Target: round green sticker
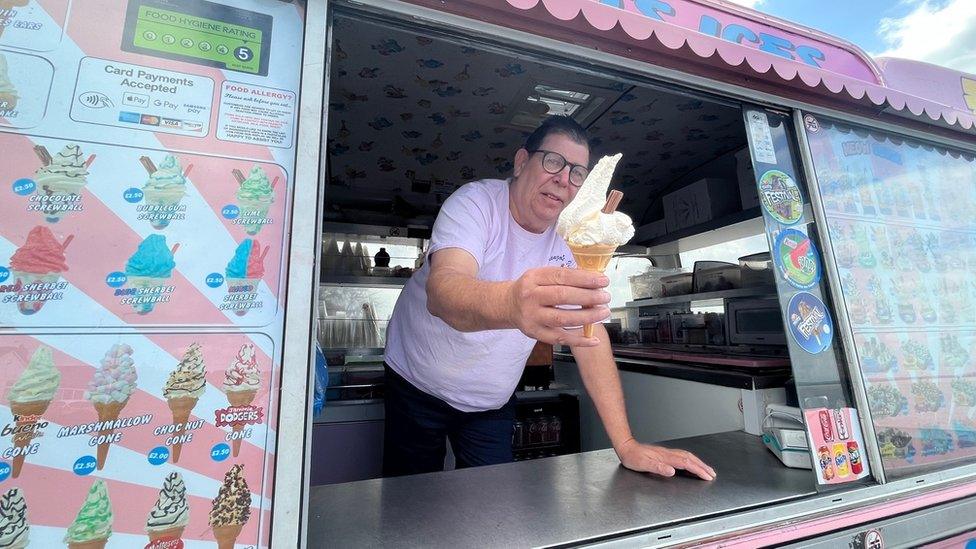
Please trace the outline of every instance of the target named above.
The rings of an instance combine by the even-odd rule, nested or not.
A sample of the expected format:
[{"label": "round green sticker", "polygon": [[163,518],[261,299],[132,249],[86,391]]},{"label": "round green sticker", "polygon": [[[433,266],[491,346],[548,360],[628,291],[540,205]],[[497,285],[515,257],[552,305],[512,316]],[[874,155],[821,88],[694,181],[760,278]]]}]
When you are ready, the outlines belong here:
[{"label": "round green sticker", "polygon": [[769,170],[761,176],[758,187],[761,203],[770,216],[782,224],[789,225],[795,224],[801,219],[803,212],[803,206],[800,191],[797,185],[789,175],[779,170]]},{"label": "round green sticker", "polygon": [[782,275],[790,284],[799,289],[810,289],[819,282],[821,269],[817,249],[806,234],[794,229],[784,229],[777,237],[774,245],[775,253],[775,264]]}]

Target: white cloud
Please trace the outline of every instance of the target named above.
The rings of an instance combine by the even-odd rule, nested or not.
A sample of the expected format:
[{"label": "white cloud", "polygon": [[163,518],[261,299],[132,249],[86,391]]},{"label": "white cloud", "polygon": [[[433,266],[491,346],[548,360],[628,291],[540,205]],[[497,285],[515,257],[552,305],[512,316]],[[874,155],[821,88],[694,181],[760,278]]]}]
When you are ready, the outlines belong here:
[{"label": "white cloud", "polygon": [[923,0],[912,12],[901,18],[885,18],[880,21],[878,33],[888,49],[875,55],[895,57],[924,61],[971,73],[976,73],[976,0],[944,0],[938,3],[927,0]]},{"label": "white cloud", "polygon": [[741,5],[747,7],[755,9],[762,5],[766,0],[729,0],[730,2]]}]

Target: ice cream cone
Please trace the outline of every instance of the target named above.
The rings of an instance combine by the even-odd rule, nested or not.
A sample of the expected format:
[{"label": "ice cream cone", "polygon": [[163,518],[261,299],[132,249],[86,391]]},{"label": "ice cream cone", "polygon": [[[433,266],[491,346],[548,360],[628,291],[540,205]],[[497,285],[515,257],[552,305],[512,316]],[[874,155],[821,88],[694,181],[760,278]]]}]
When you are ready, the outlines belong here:
[{"label": "ice cream cone", "polygon": [[259,233],[264,225],[261,221],[266,218],[271,206],[271,202],[266,199],[251,200],[249,199],[239,199],[240,215],[241,218],[250,218],[259,222],[243,225],[248,235],[255,235]]},{"label": "ice cream cone", "polygon": [[[231,406],[237,407],[250,405],[253,401],[257,393],[257,390],[250,390],[246,391],[233,391],[227,392],[227,397]],[[241,439],[235,436],[232,442],[232,457],[238,457],[241,445]],[[232,427],[233,433],[240,433],[245,427],[245,423],[234,423]]]},{"label": "ice cream cone", "polygon": [[[582,246],[577,246],[569,245],[570,249],[576,262],[578,269],[602,274],[607,267],[617,246],[600,245]],[[583,333],[584,337],[593,337],[593,324],[585,324],[583,327]]]},{"label": "ice cream cone", "polygon": [[[124,401],[103,403],[95,402],[93,404],[98,414],[98,422],[114,421],[117,420],[123,408],[127,405],[128,399]],[[109,449],[110,443],[106,442],[98,445],[97,452],[97,470],[103,470]],[[115,430],[109,429],[99,431],[99,436],[104,436],[112,434]]]},{"label": "ice cream cone", "polygon": [[[13,271],[14,280],[19,279],[22,285],[38,283],[54,283],[59,281],[61,273],[31,273],[27,272]],[[25,315],[30,315],[34,314],[40,310],[46,302],[42,300],[38,301],[27,301],[17,302],[18,310]]]},{"label": "ice cream cone", "polygon": [[153,531],[148,532],[148,535],[151,542],[154,542],[158,540],[177,540],[182,538],[185,527],[176,527],[165,530],[153,532]]},{"label": "ice cream cone", "polygon": [[18,102],[19,98],[16,94],[6,93],[0,93],[0,113],[7,112],[15,110]]},{"label": "ice cream cone", "polygon": [[102,538],[100,539],[92,540],[84,542],[68,542],[68,549],[104,549],[109,538]]},{"label": "ice cream cone", "polygon": [[[23,431],[25,429],[37,424],[39,417],[45,413],[50,404],[51,400],[42,400],[44,401],[20,402],[12,402],[10,407],[13,415],[18,418],[16,422],[18,433],[13,436],[14,447],[18,449],[26,448],[34,437],[33,433]],[[12,471],[12,478],[18,478],[21,472],[26,456],[23,454],[18,454],[13,460]]]},{"label": "ice cream cone", "polygon": [[[187,397],[178,397],[180,398],[169,399],[168,404],[172,413],[173,424],[184,424],[188,422],[190,415],[199,398]],[[173,444],[172,451],[172,462],[178,464],[183,444],[181,443]]]},{"label": "ice cream cone", "polygon": [[[174,188],[162,189],[150,188],[144,190],[144,199],[147,206],[158,206],[163,210],[178,205],[181,201],[185,193],[182,188]],[[151,219],[152,227],[158,230],[166,228],[171,222],[171,218]],[[160,212],[165,214],[165,211]]]},{"label": "ice cream cone", "polygon": [[[144,290],[166,285],[169,279],[160,277],[134,276],[127,276],[127,285],[138,290]],[[139,315],[144,315],[153,311],[155,307],[156,303],[134,303],[133,307]]]},{"label": "ice cream cone", "polygon": [[241,533],[243,526],[242,524],[230,524],[232,525],[218,526],[213,526],[213,532],[214,536],[218,543],[218,549],[233,549],[237,538]]},{"label": "ice cream cone", "polygon": [[[260,281],[260,279],[248,278],[231,278],[226,281],[228,287],[232,287],[251,286],[252,292],[256,292]],[[237,316],[242,316],[247,315],[248,309],[239,309],[234,311]]]}]

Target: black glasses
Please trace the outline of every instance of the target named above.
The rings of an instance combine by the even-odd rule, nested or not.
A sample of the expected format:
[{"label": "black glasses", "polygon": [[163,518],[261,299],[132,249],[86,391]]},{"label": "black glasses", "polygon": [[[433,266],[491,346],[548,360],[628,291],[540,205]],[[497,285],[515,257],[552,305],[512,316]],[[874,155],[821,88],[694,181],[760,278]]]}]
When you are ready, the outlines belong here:
[{"label": "black glasses", "polygon": [[558,174],[568,165],[570,166],[569,181],[574,187],[581,187],[589,173],[589,169],[584,166],[575,164],[569,164],[567,160],[561,154],[551,151],[539,149],[526,151],[532,154],[538,152],[543,154],[542,161],[542,165],[545,171],[551,174]]}]

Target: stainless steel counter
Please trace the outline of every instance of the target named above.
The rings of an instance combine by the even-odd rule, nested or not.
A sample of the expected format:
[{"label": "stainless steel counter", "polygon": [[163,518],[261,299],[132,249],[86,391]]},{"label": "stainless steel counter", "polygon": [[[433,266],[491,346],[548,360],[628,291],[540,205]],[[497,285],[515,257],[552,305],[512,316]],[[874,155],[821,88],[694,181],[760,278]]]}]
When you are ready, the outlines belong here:
[{"label": "stainless steel counter", "polygon": [[612,449],[517,463],[448,472],[317,487],[310,489],[308,547],[528,547],[596,540],[798,498],[815,493],[811,471],[786,469],[764,447],[759,438],[739,431],[672,441],[666,445],[691,450],[715,468],[719,477],[711,483],[683,476],[664,479],[623,469]]}]

